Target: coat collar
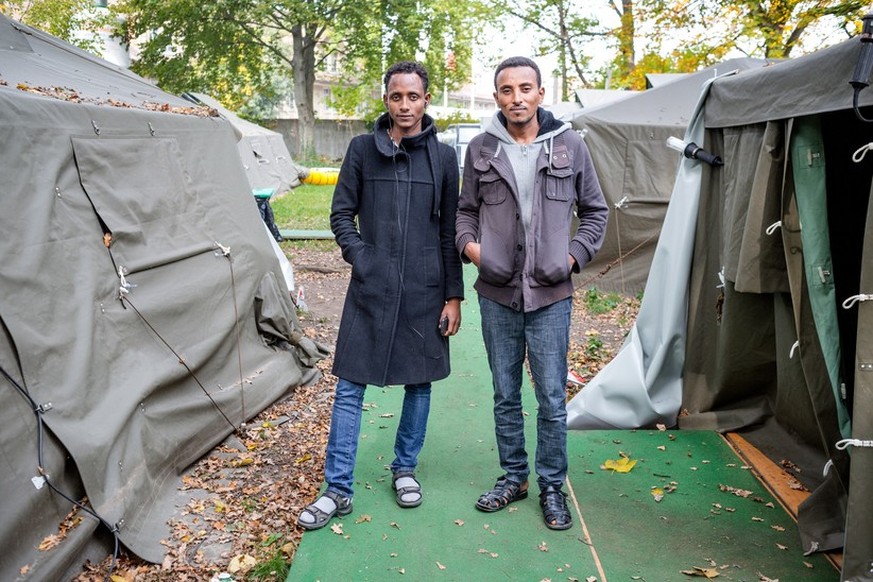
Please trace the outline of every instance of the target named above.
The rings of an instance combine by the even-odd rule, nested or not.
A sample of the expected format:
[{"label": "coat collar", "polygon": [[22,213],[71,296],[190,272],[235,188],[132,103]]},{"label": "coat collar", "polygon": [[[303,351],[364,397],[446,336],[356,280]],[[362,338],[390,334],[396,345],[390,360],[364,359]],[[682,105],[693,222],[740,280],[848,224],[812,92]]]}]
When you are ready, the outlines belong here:
[{"label": "coat collar", "polygon": [[[433,119],[429,115],[425,114],[422,120],[422,131],[416,135],[402,138],[400,144],[401,148],[406,150],[424,147],[431,136],[436,137],[436,126]],[[382,155],[389,156],[393,156],[397,150],[389,137],[387,132],[390,119],[387,112],[381,115],[376,121],[374,128],[374,136],[377,148]]]}]

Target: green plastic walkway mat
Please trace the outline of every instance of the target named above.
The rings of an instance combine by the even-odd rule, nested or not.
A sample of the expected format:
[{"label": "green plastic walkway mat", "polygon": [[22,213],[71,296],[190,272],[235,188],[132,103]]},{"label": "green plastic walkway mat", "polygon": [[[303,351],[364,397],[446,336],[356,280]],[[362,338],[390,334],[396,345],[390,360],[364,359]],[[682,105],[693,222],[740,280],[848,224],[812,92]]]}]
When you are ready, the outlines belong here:
[{"label": "green plastic walkway mat", "polygon": [[[393,458],[393,441],[402,403],[402,387],[368,388],[357,464],[354,512],[320,530],[306,533],[296,554],[287,580],[308,582],[408,580],[483,581],[655,581],[696,580],[682,571],[718,573],[718,580],[810,580],[836,582],[840,576],[823,556],[803,557],[795,524],[718,435],[707,431],[572,431],[568,434],[570,503],[575,525],[565,532],[548,531],[543,522],[534,475],[529,497],[500,512],[487,514],[474,509],[475,500],[501,475],[494,443],[491,381],[484,352],[476,296],[472,289],[463,306],[462,331],[452,341],[452,376],[434,385],[428,433],[417,474],[423,486],[424,504],[411,510],[397,507],[387,466]],[[528,452],[532,460],[535,444],[536,403],[530,384],[524,383]],[[624,455],[636,464],[626,474],[600,468],[609,461],[621,461]],[[654,486],[664,490],[659,502],[651,492]]]}]

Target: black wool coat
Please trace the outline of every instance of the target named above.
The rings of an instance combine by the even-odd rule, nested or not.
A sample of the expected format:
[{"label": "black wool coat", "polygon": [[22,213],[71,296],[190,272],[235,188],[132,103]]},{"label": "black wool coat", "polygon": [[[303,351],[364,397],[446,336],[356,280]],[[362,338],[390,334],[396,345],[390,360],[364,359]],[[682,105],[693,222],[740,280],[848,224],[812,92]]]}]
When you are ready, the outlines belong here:
[{"label": "black wool coat", "polygon": [[394,145],[387,133],[389,118],[384,114],[377,120],[373,134],[356,136],[350,144],[341,168],[332,204],[330,223],[343,257],[353,267],[342,314],[332,373],[338,377],[361,384],[384,385],[417,384],[446,378],[450,370],[448,339],[439,332],[439,317],[448,298],[463,298],[462,262],[454,246],[455,224],[459,190],[459,175],[456,155],[452,147],[437,141],[434,121],[425,114],[422,132]]}]

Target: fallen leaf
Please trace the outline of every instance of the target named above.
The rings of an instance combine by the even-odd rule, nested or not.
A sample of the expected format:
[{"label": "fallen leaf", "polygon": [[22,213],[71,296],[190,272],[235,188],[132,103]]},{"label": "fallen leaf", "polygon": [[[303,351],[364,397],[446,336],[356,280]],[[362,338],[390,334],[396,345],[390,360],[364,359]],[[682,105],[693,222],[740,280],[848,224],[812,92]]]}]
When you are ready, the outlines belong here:
[{"label": "fallen leaf", "polygon": [[228,572],[232,574],[240,572],[244,574],[253,568],[257,563],[256,559],[250,555],[246,554],[242,554],[234,557],[230,562],[227,568]]},{"label": "fallen leaf", "polygon": [[399,525],[395,522],[391,521],[389,525],[399,530],[401,529]]},{"label": "fallen leaf", "polygon": [[762,518],[758,517],[754,516],[756,517],[752,517],[752,521],[758,522],[762,522],[766,521]]},{"label": "fallen leaf", "polygon": [[663,499],[664,495],[664,490],[659,487],[652,487],[651,489],[651,493],[653,497],[656,502],[660,502]]},{"label": "fallen leaf", "polygon": [[393,418],[395,414],[391,413],[385,413],[378,416],[381,418]]},{"label": "fallen leaf", "polygon": [[778,548],[781,550],[787,550],[788,548],[788,546],[778,543],[776,543],[777,548]]},{"label": "fallen leaf", "polygon": [[542,541],[538,546],[538,549],[543,552],[548,552],[548,549],[546,541]]},{"label": "fallen leaf", "polygon": [[662,445],[661,445],[656,448],[661,451],[666,451],[666,446]]},{"label": "fallen leaf", "polygon": [[343,530],[342,523],[335,523],[331,525],[331,529],[335,534],[339,535],[343,535]]},{"label": "fallen leaf", "polygon": [[752,491],[741,489],[735,488],[727,485],[719,484],[719,488],[721,491],[731,493],[736,496],[746,498],[752,495]]},{"label": "fallen leaf", "polygon": [[463,526],[465,522],[464,521],[460,519],[456,519],[455,521],[454,519],[454,523],[459,526]]},{"label": "fallen leaf", "polygon": [[785,528],[781,526],[777,525],[771,525],[771,528],[775,530],[776,531],[782,532],[785,531]]},{"label": "fallen leaf", "polygon": [[307,461],[311,460],[311,458],[312,458],[310,453],[306,453],[294,461],[296,465],[298,465]]},{"label": "fallen leaf", "polygon": [[605,470],[611,470],[618,473],[629,473],[637,461],[629,459],[628,457],[623,456],[617,460],[607,459],[601,467]]},{"label": "fallen leaf", "polygon": [[372,520],[371,516],[367,514],[363,514],[355,520],[355,523],[358,524],[365,522],[371,522]]},{"label": "fallen leaf", "polygon": [[712,568],[705,568],[694,566],[692,570],[681,570],[681,574],[682,573],[689,576],[704,577],[710,579],[720,576],[716,569]]},{"label": "fallen leaf", "polygon": [[445,570],[446,568],[447,567],[437,561],[435,562],[437,566],[440,570]]}]

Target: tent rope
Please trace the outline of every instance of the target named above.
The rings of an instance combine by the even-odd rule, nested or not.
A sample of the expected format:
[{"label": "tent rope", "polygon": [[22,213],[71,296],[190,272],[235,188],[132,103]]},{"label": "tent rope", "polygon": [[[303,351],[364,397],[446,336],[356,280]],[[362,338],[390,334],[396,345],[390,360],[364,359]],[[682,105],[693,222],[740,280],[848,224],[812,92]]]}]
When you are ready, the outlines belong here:
[{"label": "tent rope", "polygon": [[856,303],[861,302],[873,300],[873,294],[860,294],[848,297],[842,304],[843,309],[849,309],[853,307]]},{"label": "tent rope", "polygon": [[[621,237],[621,230],[619,226],[619,212],[615,213],[616,234],[618,251],[618,261],[620,272],[620,278],[622,285],[622,294],[625,295],[625,279],[623,269],[623,259]],[[615,203],[614,206],[616,210],[621,210],[628,207],[628,197],[626,196]]]},{"label": "tent rope", "polygon": [[619,250],[619,257],[606,265],[607,266],[595,275],[582,282],[579,286],[581,288],[585,288],[591,283],[604,276],[617,264],[618,264],[624,259],[631,255],[645,245],[658,236],[658,234],[652,235],[642,241],[626,253],[622,254]]},{"label": "tent rope", "polygon": [[873,142],[870,142],[861,147],[853,153],[852,160],[856,163],[860,163],[864,158],[867,152],[873,150]]}]

